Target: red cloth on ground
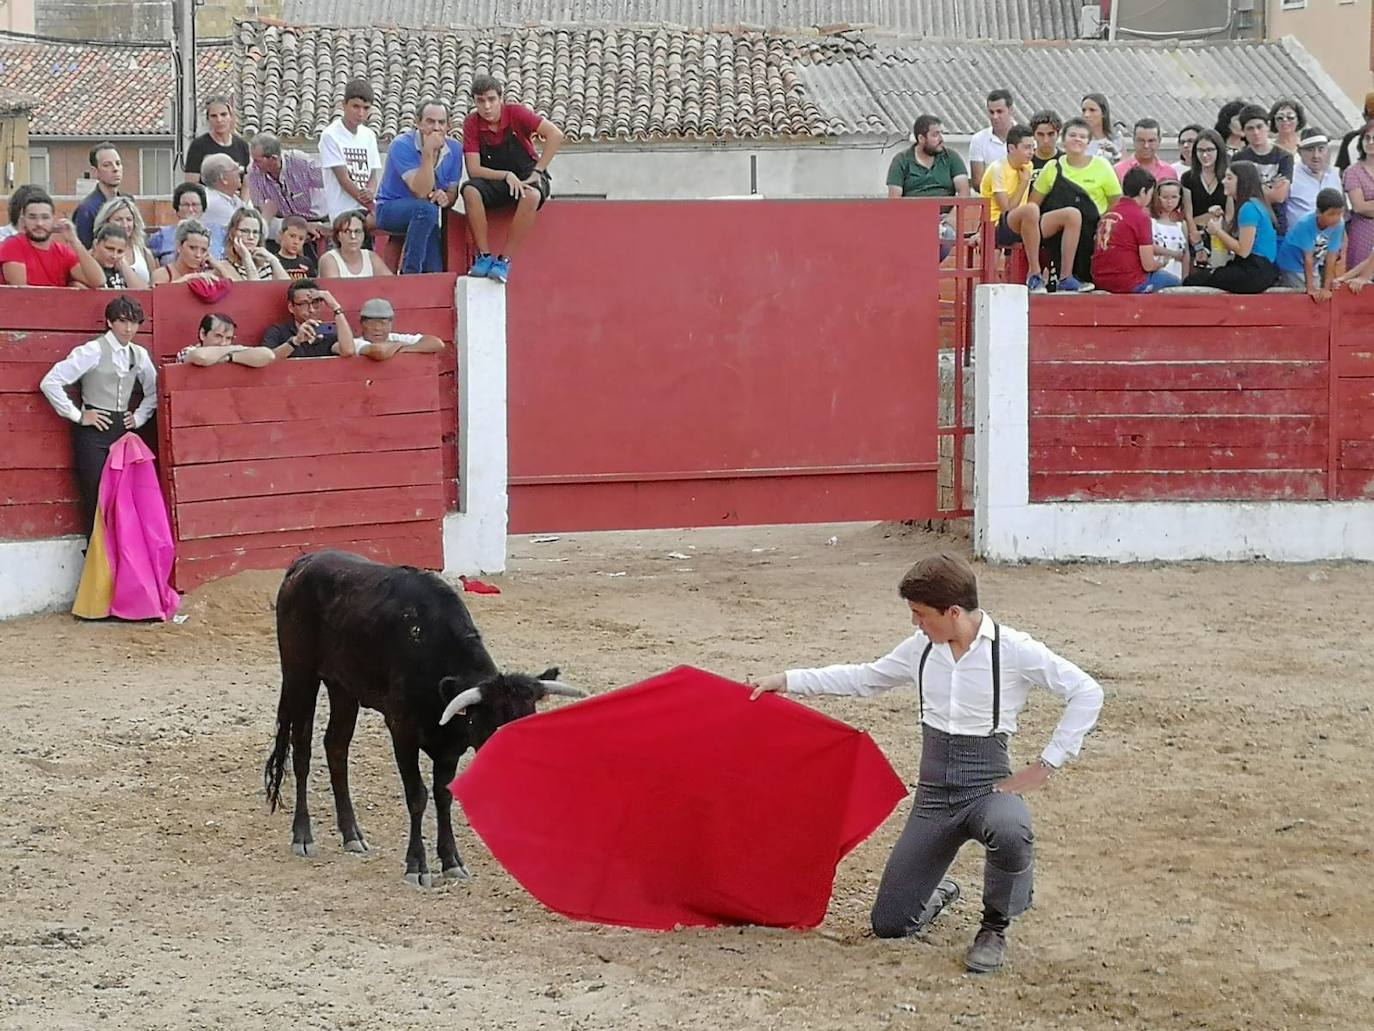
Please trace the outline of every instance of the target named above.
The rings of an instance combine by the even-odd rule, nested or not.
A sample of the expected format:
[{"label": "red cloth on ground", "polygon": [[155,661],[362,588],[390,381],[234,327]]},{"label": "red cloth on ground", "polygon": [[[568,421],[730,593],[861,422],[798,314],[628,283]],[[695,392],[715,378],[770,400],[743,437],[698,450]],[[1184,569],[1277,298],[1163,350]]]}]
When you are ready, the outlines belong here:
[{"label": "red cloth on ground", "polygon": [[750,703],[750,688],[697,669],[681,666],[650,680],[507,724],[492,737],[452,785],[472,827],[511,874],[546,907],[576,919],[650,929],[731,924],[812,927],[824,919],[838,861],[882,823],[908,791],[868,735],[773,693]]}]

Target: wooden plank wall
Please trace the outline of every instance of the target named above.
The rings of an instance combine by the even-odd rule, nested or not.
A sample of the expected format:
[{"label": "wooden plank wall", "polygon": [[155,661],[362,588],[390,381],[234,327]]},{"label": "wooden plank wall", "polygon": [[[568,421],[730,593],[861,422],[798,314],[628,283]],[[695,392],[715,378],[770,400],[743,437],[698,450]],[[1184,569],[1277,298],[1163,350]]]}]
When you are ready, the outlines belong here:
[{"label": "wooden plank wall", "polygon": [[1328,497],[1331,305],[1314,303],[1304,295],[1219,296],[1197,295],[1056,297],[1051,295],[1032,298],[1030,341],[1030,497],[1032,501],[1153,500],[1306,500]]},{"label": "wooden plank wall", "polygon": [[[41,539],[82,532],[72,453],[72,425],[58,417],[39,390],[39,382],[49,369],[77,346],[105,332],[103,309],[116,294],[83,290],[0,286],[0,431],[5,439],[0,451],[0,539]],[[147,291],[126,292],[151,313],[151,298]],[[151,345],[151,322],[137,341],[147,347]]]},{"label": "wooden plank wall", "polygon": [[1334,299],[1332,314],[1332,362],[1333,402],[1336,415],[1332,422],[1331,445],[1334,460],[1329,481],[1332,497],[1340,499],[1374,499],[1374,289],[1366,288],[1357,296],[1342,290]]},{"label": "wooden plank wall", "polygon": [[[396,331],[434,334],[448,346],[436,368],[439,402],[443,425],[445,499],[450,511],[457,508],[457,408],[454,295],[457,273],[356,280],[320,280],[321,287],[332,292],[347,313],[352,327],[358,328],[357,312],[365,300],[379,296],[387,298],[396,310]],[[153,340],[154,357],[161,363],[171,362],[182,348],[196,341],[199,322],[208,311],[224,312],[236,319],[239,343],[258,343],[270,325],[289,320],[284,283],[235,283],[223,300],[208,306],[196,298],[185,284],[160,285],[156,290],[157,314]],[[404,355],[392,360],[409,363],[415,356]],[[362,360],[370,370],[379,364]]]},{"label": "wooden plank wall", "polygon": [[175,365],[165,367],[160,385],[174,530],[178,542],[174,582],[181,591],[241,570],[283,568],[298,554],[335,545],[387,562],[442,569],[442,519],[446,510],[439,366],[442,355],[414,355],[384,363],[323,358],[282,361],[260,370],[224,365],[206,369]]}]

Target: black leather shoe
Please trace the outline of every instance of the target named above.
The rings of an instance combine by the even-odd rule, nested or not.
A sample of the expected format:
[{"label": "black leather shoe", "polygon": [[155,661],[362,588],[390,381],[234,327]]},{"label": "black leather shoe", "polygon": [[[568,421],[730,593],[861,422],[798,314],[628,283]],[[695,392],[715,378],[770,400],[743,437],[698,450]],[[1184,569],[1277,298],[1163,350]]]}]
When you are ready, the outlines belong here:
[{"label": "black leather shoe", "polygon": [[981,927],[964,958],[965,968],[971,973],[991,973],[1001,968],[1005,962],[1006,940],[1003,932]]}]

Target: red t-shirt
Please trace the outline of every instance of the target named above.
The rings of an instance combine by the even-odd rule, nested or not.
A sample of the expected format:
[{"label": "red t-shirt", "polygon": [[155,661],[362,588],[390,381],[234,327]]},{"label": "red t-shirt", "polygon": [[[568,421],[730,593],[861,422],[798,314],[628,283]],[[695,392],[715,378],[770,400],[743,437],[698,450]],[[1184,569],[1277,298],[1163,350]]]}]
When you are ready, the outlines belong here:
[{"label": "red t-shirt", "polygon": [[531,138],[542,121],[542,117],[529,108],[516,103],[503,103],[499,122],[494,125],[487,122],[475,111],[466,116],[463,126],[463,153],[479,153],[483,143],[491,146],[500,145],[508,129],[513,129],[517,138],[532,158],[538,160],[538,155]]},{"label": "red t-shirt", "polygon": [[48,249],[38,249],[31,243],[26,235],[19,233],[0,244],[0,266],[6,263],[21,263],[27,268],[27,285],[36,286],[65,287],[70,285],[70,271],[78,265],[78,258],[74,251],[58,241],[51,241]]},{"label": "red t-shirt", "polygon": [[1140,246],[1153,246],[1153,228],[1150,214],[1132,198],[1122,196],[1099,222],[1092,259],[1093,282],[1097,288],[1115,293],[1130,293],[1148,279],[1142,266],[1139,251]]}]

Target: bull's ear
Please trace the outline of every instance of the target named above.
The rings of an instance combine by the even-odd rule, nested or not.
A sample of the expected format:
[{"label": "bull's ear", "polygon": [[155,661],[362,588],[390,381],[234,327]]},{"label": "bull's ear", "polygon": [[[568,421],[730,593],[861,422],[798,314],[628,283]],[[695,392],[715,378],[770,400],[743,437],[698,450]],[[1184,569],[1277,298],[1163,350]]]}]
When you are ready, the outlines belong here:
[{"label": "bull's ear", "polygon": [[542,673],[536,678],[542,681],[553,680],[558,680],[560,673],[559,667],[550,667]]},{"label": "bull's ear", "polygon": [[439,683],[438,687],[442,702],[446,705],[458,694],[461,689],[461,684],[457,677],[449,676],[445,676]]}]

